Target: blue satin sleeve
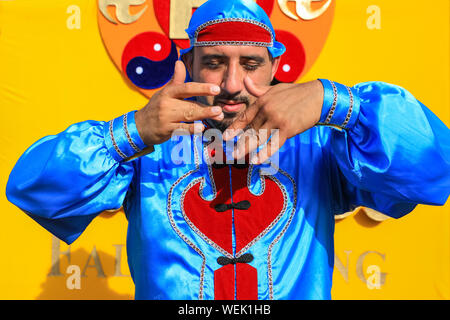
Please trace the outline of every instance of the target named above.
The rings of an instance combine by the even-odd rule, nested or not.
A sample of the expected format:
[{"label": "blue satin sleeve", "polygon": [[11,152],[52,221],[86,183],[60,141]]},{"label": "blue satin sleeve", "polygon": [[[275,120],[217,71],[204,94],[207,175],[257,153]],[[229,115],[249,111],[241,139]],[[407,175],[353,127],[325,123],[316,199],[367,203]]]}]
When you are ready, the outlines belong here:
[{"label": "blue satin sleeve", "polygon": [[412,211],[417,204],[444,205],[450,193],[450,130],[443,122],[409,92],[398,86],[380,82],[370,82],[358,84],[352,88],[326,80],[321,80],[326,90],[320,123],[332,126],[329,143],[331,170],[335,199],[335,209],[337,214],[352,210],[359,206],[369,207],[392,217],[398,218]]},{"label": "blue satin sleeve", "polygon": [[41,225],[57,237],[69,244],[73,242],[96,216],[103,211],[117,209],[121,207],[135,172],[133,161],[126,161],[127,157],[135,153],[133,146],[140,149],[145,147],[137,132],[134,121],[134,111],[109,122],[95,121],[87,121],[74,124],[59,134],[45,137],[36,142],[20,157],[11,173],[7,184],[6,193],[8,200],[20,208]]}]

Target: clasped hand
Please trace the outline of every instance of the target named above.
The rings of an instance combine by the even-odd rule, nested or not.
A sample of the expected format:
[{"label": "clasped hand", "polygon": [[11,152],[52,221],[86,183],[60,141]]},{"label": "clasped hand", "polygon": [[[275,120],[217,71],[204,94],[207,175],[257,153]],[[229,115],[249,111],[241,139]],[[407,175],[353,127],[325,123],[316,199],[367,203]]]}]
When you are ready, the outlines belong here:
[{"label": "clasped hand", "polygon": [[319,121],[323,102],[323,87],[319,80],[299,84],[283,83],[272,86],[257,87],[251,79],[248,75],[244,80],[245,87],[249,93],[258,98],[228,127],[223,136],[224,140],[229,140],[240,134],[233,156],[239,159],[256,150],[259,146],[266,144],[258,153],[253,155],[251,159],[252,163],[257,164],[263,163],[282,147],[286,140],[311,128]]},{"label": "clasped hand", "polygon": [[[242,158],[264,144],[266,144],[258,153],[253,155],[251,161],[256,164],[262,164],[269,158],[290,138],[312,127],[319,121],[323,100],[323,86],[318,80],[300,84],[283,83],[272,86],[256,86],[247,74],[244,80],[245,87],[248,93],[258,98],[247,109],[238,116],[226,130],[223,135],[224,140],[229,140],[239,135],[238,141],[233,156],[238,159]],[[145,107],[137,112],[135,117],[137,129],[145,144],[150,145],[160,144],[168,140],[175,131],[181,129],[190,134],[201,132],[206,128],[200,123],[193,123],[197,120],[210,119],[220,121],[225,117],[220,106],[207,106],[195,101],[187,101],[183,99],[198,96],[214,96],[220,94],[220,86],[206,83],[184,83],[186,72],[184,65],[181,61],[177,61],[173,78],[169,84],[153,96]]]}]

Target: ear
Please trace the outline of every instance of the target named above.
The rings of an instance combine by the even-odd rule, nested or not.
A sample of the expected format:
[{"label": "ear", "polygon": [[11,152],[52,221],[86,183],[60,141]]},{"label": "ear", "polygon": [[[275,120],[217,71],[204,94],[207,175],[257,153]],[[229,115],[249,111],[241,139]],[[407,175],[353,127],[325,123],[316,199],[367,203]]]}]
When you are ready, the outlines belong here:
[{"label": "ear", "polygon": [[192,50],[186,53],[182,56],[182,59],[185,65],[191,79],[192,79],[193,61],[193,57]]},{"label": "ear", "polygon": [[271,81],[273,81],[275,75],[278,69],[280,62],[280,57],[277,57],[272,60],[272,68]]}]

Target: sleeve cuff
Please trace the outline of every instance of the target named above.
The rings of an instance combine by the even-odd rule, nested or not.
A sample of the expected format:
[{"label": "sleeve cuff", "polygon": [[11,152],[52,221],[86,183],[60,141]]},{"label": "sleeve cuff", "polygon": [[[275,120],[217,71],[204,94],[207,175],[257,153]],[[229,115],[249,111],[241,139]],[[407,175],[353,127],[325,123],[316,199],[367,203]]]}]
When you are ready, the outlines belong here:
[{"label": "sleeve cuff", "polygon": [[135,121],[135,111],[132,111],[106,123],[104,130],[105,144],[112,156],[117,161],[123,161],[143,151],[147,147],[138,133]]},{"label": "sleeve cuff", "polygon": [[321,115],[318,125],[324,125],[335,126],[341,129],[352,129],[355,125],[359,116],[360,106],[360,100],[355,89],[346,86],[329,80],[319,79],[324,87],[324,98]]}]

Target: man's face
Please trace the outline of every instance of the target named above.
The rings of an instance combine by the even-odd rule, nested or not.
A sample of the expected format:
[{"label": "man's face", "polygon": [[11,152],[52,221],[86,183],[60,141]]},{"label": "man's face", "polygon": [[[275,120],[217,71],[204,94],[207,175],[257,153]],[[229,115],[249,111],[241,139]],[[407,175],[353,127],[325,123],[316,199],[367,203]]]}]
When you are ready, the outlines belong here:
[{"label": "man's face", "polygon": [[193,51],[192,56],[185,60],[187,68],[194,82],[217,84],[221,87],[221,93],[213,97],[197,97],[197,101],[210,106],[221,106],[225,117],[222,121],[211,120],[212,124],[218,129],[223,131],[255,101],[256,97],[249,93],[244,83],[245,77],[250,77],[253,82],[256,86],[269,86],[276,72],[279,63],[279,59],[270,59],[269,53],[266,47],[246,46],[212,46],[210,47],[195,47]]}]

